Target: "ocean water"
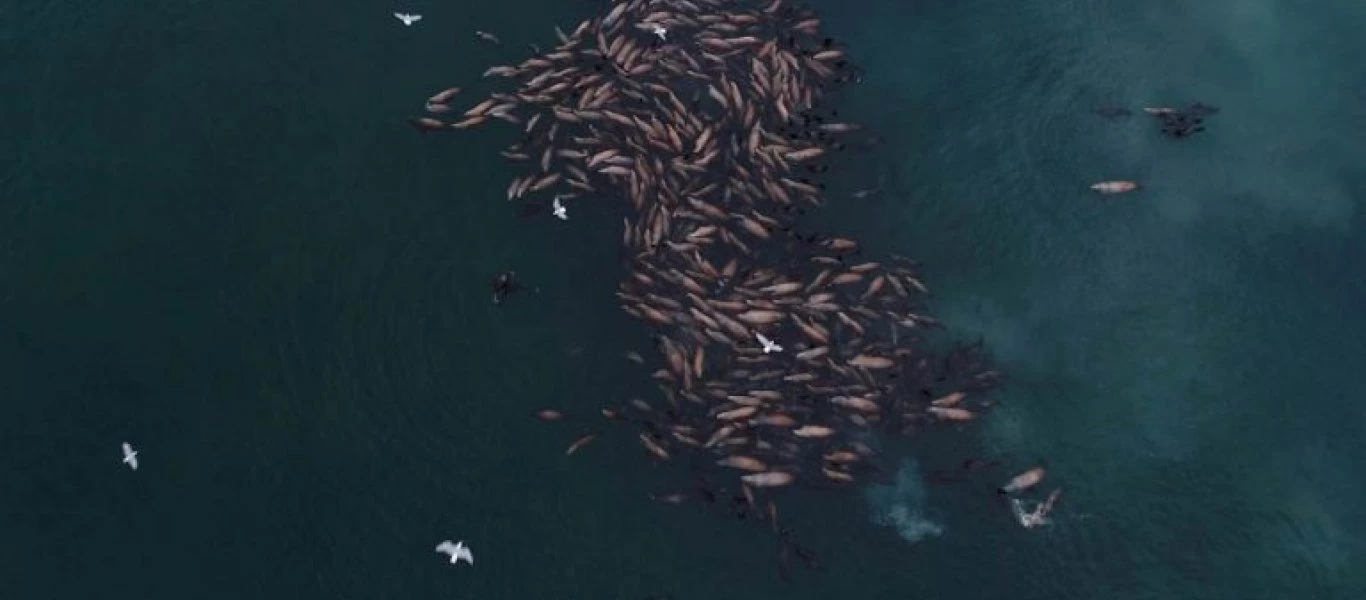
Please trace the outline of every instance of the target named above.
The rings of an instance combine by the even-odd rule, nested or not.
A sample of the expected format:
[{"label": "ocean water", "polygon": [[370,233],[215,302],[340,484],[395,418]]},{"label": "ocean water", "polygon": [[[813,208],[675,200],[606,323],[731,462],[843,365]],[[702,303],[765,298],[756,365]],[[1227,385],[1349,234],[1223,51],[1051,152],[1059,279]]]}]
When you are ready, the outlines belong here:
[{"label": "ocean water", "polygon": [[[924,263],[937,315],[963,338],[981,337],[1010,379],[983,425],[886,442],[902,464],[890,486],[795,497],[787,517],[828,566],[780,583],[770,536],[699,511],[649,502],[646,491],[668,491],[677,475],[650,465],[624,436],[607,436],[570,458],[562,448],[600,423],[580,416],[552,426],[530,418],[542,406],[582,415],[640,391],[644,378],[620,353],[648,348],[648,335],[615,306],[619,207],[579,204],[570,222],[518,218],[501,197],[512,171],[495,152],[515,135],[497,126],[453,136],[419,136],[402,124],[434,90],[462,84],[469,99],[490,89],[478,75],[601,8],[603,2],[385,3],[157,2],[142,4],[16,0],[0,5],[0,382],[0,598],[643,598],[1072,599],[1366,598],[1365,377],[1366,233],[1366,81],[1365,4],[1336,0],[1308,4],[1277,1],[815,2],[868,77],[838,98],[841,114],[876,129],[883,147],[836,161],[829,205],[810,225],[860,237],[869,255],[904,254]],[[971,457],[997,458],[1010,470],[1045,461],[1065,493],[1051,527],[1022,530],[993,491],[1004,472],[940,486],[925,476]],[[1179,104],[1196,99],[1222,107],[1202,135],[1175,143],[1141,115],[1109,122],[1088,112],[1097,105]],[[487,279],[513,268],[532,289],[499,308],[489,303]],[[472,544],[478,567],[452,570],[430,548],[449,536]],[[1100,179],[1139,179],[1142,193],[1098,199],[1085,186]],[[118,443],[128,439],[143,451],[138,473],[118,465]],[[409,29],[387,15],[395,9],[426,15]],[[477,44],[473,29],[497,32],[504,47]],[[883,192],[859,201],[847,193],[878,185]]]}]

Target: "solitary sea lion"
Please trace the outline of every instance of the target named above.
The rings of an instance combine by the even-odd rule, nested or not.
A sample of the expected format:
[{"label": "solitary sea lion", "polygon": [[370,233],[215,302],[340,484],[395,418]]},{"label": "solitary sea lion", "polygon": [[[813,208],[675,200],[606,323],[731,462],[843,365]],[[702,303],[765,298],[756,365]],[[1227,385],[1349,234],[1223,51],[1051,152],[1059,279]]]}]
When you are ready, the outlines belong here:
[{"label": "solitary sea lion", "polygon": [[656,501],[671,504],[680,504],[686,500],[686,495],[679,493],[669,493],[671,494],[660,495],[650,494],[649,498]]},{"label": "solitary sea lion", "polygon": [[1025,471],[1015,476],[1006,484],[997,490],[999,494],[1007,494],[1025,490],[1038,484],[1044,477],[1046,473],[1045,469],[1040,466],[1036,466]]},{"label": "solitary sea lion", "polygon": [[515,271],[508,271],[497,276],[492,283],[493,295],[493,302],[500,306],[506,298],[513,293],[521,289],[520,283],[516,281],[516,276]]},{"label": "solitary sea lion", "polygon": [[584,446],[593,441],[596,437],[596,433],[590,433],[582,436],[575,440],[566,450],[565,455],[572,455]]},{"label": "solitary sea lion", "polygon": [[851,197],[855,199],[865,199],[870,197],[875,194],[879,193],[881,191],[881,187],[874,188],[869,188],[861,189],[851,193]]},{"label": "solitary sea lion", "polygon": [[1187,113],[1196,117],[1201,117],[1214,114],[1220,111],[1220,108],[1215,106],[1205,104],[1198,101],[1191,104],[1187,109]]},{"label": "solitary sea lion", "polygon": [[1097,192],[1108,195],[1129,192],[1138,188],[1138,184],[1131,181],[1103,181],[1091,185],[1090,189]]}]

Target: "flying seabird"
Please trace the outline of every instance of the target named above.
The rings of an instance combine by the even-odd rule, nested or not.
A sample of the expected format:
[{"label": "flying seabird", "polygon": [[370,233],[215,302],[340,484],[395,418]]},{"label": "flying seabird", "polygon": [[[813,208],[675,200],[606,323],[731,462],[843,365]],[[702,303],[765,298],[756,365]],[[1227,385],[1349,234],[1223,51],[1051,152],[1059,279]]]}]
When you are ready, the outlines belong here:
[{"label": "flying seabird", "polygon": [[756,332],[755,335],[757,339],[763,347],[763,352],[766,354],[774,352],[782,352],[783,348],[761,333]]},{"label": "flying seabird", "polygon": [[438,544],[434,551],[450,555],[450,564],[458,564],[462,559],[471,565],[475,563],[470,549],[464,545],[463,541],[453,542],[446,540]]},{"label": "flying seabird", "polygon": [[493,34],[487,32],[476,30],[475,35],[480,39],[491,43],[496,45],[500,45],[501,41],[498,37]]},{"label": "flying seabird", "polygon": [[667,41],[666,37],[667,35],[667,29],[661,25],[656,24],[651,27],[652,33],[658,37],[662,41]]},{"label": "flying seabird", "polygon": [[560,197],[556,196],[553,200],[552,209],[554,216],[562,220],[567,220],[567,209],[562,203]]},{"label": "flying seabird", "polygon": [[406,26],[410,26],[422,19],[422,15],[417,14],[399,13],[398,12],[392,14]]},{"label": "flying seabird", "polygon": [[128,464],[132,470],[138,470],[137,450],[136,452],[129,443],[123,441],[122,446],[123,459],[122,462]]}]

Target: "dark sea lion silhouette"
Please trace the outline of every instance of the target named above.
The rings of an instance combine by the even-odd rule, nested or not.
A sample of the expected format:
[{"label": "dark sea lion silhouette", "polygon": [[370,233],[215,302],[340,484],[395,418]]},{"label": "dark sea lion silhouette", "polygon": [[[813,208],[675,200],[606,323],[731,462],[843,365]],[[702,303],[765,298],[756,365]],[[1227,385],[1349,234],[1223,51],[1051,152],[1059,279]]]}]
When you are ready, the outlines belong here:
[{"label": "dark sea lion silhouette", "polygon": [[1220,111],[1219,107],[1202,103],[1203,102],[1196,101],[1187,107],[1187,113],[1195,117],[1199,117],[1216,114]]},{"label": "dark sea lion silhouette", "polygon": [[494,304],[502,304],[507,297],[521,289],[521,285],[516,280],[516,276],[515,271],[508,271],[497,276],[492,283],[493,297]]}]

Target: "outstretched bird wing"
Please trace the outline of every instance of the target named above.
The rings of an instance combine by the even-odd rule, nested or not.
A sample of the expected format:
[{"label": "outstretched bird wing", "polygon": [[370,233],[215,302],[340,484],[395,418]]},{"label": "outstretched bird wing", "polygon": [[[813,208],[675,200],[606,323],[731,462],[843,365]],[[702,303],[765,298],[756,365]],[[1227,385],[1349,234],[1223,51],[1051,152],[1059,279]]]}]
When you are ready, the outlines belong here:
[{"label": "outstretched bird wing", "polygon": [[457,554],[457,547],[449,539],[438,544],[435,549],[436,552],[450,554],[454,556]]}]

